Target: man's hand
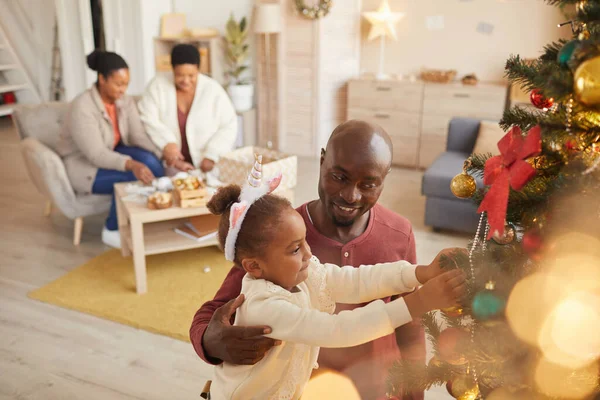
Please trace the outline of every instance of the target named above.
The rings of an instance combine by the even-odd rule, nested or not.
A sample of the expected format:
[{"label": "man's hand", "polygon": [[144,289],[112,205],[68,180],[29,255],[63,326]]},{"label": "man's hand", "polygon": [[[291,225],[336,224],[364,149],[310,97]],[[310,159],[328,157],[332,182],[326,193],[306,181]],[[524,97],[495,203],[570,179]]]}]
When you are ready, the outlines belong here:
[{"label": "man's hand", "polygon": [[200,164],[200,168],[202,171],[203,172],[207,172],[211,171],[214,167],[215,163],[214,161],[207,158],[204,158]]},{"label": "man's hand", "polygon": [[202,346],[206,354],[213,359],[218,359],[236,365],[252,365],[258,362],[265,356],[266,352],[274,346],[281,344],[281,341],[261,336],[271,332],[271,328],[266,326],[258,326],[246,327],[232,326],[230,322],[231,317],[244,300],[244,295],[240,294],[237,298],[230,301],[216,310],[211,319],[202,339]]},{"label": "man's hand", "polygon": [[413,318],[417,318],[427,312],[456,305],[465,294],[467,289],[466,280],[466,274],[461,269],[455,269],[443,273],[433,278],[416,291],[405,296],[404,298],[410,313]]},{"label": "man's hand", "polygon": [[445,258],[451,260],[455,259],[458,256],[468,257],[468,253],[466,249],[462,248],[447,248],[440,251],[433,261],[428,266],[418,266],[416,270],[417,280],[422,284],[423,284],[449,270],[448,268],[443,268],[444,263],[442,260]]}]

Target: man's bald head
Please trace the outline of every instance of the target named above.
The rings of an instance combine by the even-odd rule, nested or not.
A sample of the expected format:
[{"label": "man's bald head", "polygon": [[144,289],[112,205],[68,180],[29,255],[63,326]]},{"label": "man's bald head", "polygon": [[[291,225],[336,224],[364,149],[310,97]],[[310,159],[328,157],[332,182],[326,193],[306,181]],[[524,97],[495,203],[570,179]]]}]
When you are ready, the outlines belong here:
[{"label": "man's bald head", "polygon": [[388,165],[391,166],[393,150],[393,146],[390,137],[382,127],[378,125],[359,120],[351,120],[339,125],[332,133],[327,143],[326,152],[331,154],[340,151],[358,155],[359,154],[371,153],[372,157],[380,161],[388,160]]},{"label": "man's bald head", "polygon": [[319,195],[321,203],[334,226],[351,226],[357,223],[362,223],[367,216],[368,211],[375,205],[383,189],[385,179],[391,167],[393,149],[390,137],[381,127],[364,121],[352,120],[339,125],[333,132],[324,151],[321,156],[321,164],[319,186]]}]

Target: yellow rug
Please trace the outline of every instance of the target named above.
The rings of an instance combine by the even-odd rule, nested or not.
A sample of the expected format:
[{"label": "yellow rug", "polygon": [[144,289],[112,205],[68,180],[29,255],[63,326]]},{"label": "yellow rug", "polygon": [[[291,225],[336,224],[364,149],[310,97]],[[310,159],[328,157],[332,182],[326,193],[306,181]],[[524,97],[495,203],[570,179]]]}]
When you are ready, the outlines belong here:
[{"label": "yellow rug", "polygon": [[[231,267],[231,263],[225,260],[223,253],[215,247],[197,249],[150,256],[146,257],[147,267],[148,293],[141,295],[136,294],[132,257],[122,257],[119,250],[110,250],[76,268],[57,280],[29,293],[29,297],[48,303],[83,312],[131,326],[185,341],[189,341],[188,333],[191,322],[196,311],[206,301],[212,299]],[[210,272],[203,272],[206,266],[210,267]]]}]

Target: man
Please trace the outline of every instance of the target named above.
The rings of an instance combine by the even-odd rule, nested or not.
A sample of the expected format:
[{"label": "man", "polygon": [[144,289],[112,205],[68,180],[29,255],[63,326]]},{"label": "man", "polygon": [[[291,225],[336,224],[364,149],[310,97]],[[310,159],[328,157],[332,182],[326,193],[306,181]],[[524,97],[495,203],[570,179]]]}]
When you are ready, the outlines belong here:
[{"label": "man", "polygon": [[[337,126],[320,158],[319,199],[303,205],[297,209],[304,219],[307,229],[307,241],[312,251],[322,262],[355,266],[403,260],[416,264],[415,244],[411,225],[406,219],[377,204],[392,162],[392,146],[390,138],[381,127],[361,121],[350,121]],[[235,327],[230,324],[231,316],[243,301],[240,291],[244,270],[233,267],[213,300],[205,303],[195,316],[190,331],[190,338],[198,355],[207,362],[215,364],[225,361],[235,364],[255,364],[278,341],[260,336],[271,331],[269,327]],[[385,383],[391,363],[401,357],[425,362],[424,333],[418,320],[397,329],[395,334],[356,347],[337,349],[322,348],[319,357],[320,368],[329,368],[345,373],[353,380],[363,399],[376,399],[385,395]],[[335,313],[362,306],[338,304]],[[423,399],[423,393],[416,393],[404,399]]]}]

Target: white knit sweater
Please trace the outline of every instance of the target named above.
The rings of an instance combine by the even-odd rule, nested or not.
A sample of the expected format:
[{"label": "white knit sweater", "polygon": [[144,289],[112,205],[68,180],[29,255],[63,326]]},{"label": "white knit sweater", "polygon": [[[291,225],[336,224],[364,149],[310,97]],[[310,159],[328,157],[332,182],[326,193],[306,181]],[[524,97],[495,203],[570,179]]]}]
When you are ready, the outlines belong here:
[{"label": "white knit sweater", "polygon": [[266,280],[253,278],[247,273],[242,282],[242,291],[245,295],[245,301],[236,313],[235,326],[266,325],[272,327],[272,334],[266,336],[282,340],[282,344],[271,349],[261,361],[251,366],[224,363],[216,367],[214,380],[211,389],[212,400],[239,399],[299,399],[310,376],[313,368],[317,368],[318,347],[348,347],[358,345],[392,333],[398,327],[412,320],[404,299],[400,298],[387,304],[380,300],[374,301],[363,307],[333,315],[336,303],[357,304],[394,295],[413,290],[419,283],[416,278],[416,266],[404,261],[355,268],[350,266],[342,267],[330,264],[322,264],[314,256],[311,261],[307,280],[297,286],[298,292],[290,292]]},{"label": "white knit sweater", "polygon": [[[216,162],[224,154],[233,150],[238,130],[236,113],[227,94],[218,82],[199,73],[194,98],[186,121],[186,135],[191,157],[194,164],[197,168],[204,157]],[[158,75],[149,83],[143,96],[138,105],[140,116],[147,132],[153,142],[162,150],[167,143],[176,143],[181,147],[181,138],[178,119],[176,90],[173,79],[173,73]]]}]

